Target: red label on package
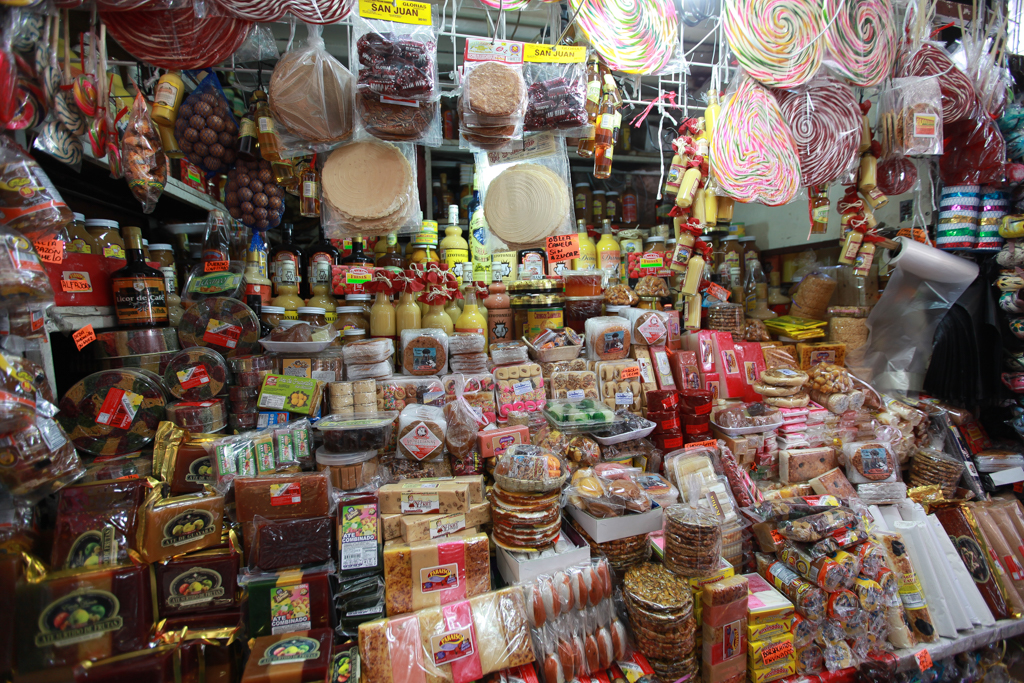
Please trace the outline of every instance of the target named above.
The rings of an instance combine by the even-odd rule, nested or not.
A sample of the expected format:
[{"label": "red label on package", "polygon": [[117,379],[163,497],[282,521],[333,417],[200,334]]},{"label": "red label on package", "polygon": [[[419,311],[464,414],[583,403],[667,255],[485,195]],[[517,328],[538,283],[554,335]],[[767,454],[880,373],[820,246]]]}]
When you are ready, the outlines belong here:
[{"label": "red label on package", "polygon": [[142,396],[134,393],[117,388],[111,388],[107,394],[96,417],[96,423],[124,429],[128,429],[131,425],[142,401]]},{"label": "red label on package", "polygon": [[77,348],[80,351],[87,345],[96,339],[96,334],[91,324],[90,324],[73,333],[72,337]]},{"label": "red label on package", "polygon": [[706,292],[708,296],[715,298],[723,302],[727,302],[731,295],[731,292],[718,284],[713,282],[708,285]]},{"label": "red label on package", "polygon": [[230,262],[226,260],[219,260],[217,261],[206,261],[204,264],[204,272],[209,273],[227,271],[230,266]]},{"label": "red label on package", "polygon": [[684,450],[709,449],[717,448],[717,440],[707,440],[688,444],[684,448]]},{"label": "red label on package", "polygon": [[215,345],[221,346],[231,349],[235,348],[242,332],[241,327],[214,319],[210,319],[209,323],[203,336],[203,340]]},{"label": "red label on package", "polygon": [[189,389],[208,384],[210,380],[205,365],[201,365],[178,371],[176,374],[179,382],[184,389]]},{"label": "red label on package", "polygon": [[301,503],[301,486],[296,482],[282,484],[274,484],[270,486],[271,506],[279,506],[292,505]]}]

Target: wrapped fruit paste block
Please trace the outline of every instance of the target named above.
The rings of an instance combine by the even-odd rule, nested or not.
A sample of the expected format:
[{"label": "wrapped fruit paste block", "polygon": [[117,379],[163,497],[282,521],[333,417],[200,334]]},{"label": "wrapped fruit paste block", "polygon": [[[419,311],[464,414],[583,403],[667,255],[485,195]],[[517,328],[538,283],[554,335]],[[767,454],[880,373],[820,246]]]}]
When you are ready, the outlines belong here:
[{"label": "wrapped fruit paste block", "polygon": [[37,414],[37,400],[41,398],[51,403],[55,401],[43,368],[28,360],[15,355],[0,353],[0,431],[9,431],[33,425]]},{"label": "wrapped fruit paste block", "polygon": [[214,433],[223,429],[227,423],[227,408],[223,399],[210,398],[210,399],[193,401],[189,400],[167,403],[167,419],[191,432],[208,433]]},{"label": "wrapped fruit paste block", "polygon": [[173,449],[173,457],[169,459],[169,466],[165,468],[166,480],[170,485],[170,494],[175,495],[202,492],[205,485],[213,485],[216,481],[214,458],[209,444],[218,437],[212,434],[190,434],[183,442],[169,449]]},{"label": "wrapped fruit paste block", "polygon": [[489,673],[534,662],[523,594],[517,586],[480,595],[452,604],[421,611],[415,614],[372,621],[359,625],[360,660],[367,680],[382,683],[397,683],[410,680],[429,680],[438,683],[468,683]]},{"label": "wrapped fruit paste block", "polygon": [[84,473],[85,469],[74,447],[61,427],[55,420],[40,416],[35,423],[20,429],[0,435],[0,481],[13,496],[43,497],[73,482]]},{"label": "wrapped fruit paste block", "polygon": [[304,572],[292,570],[280,572],[251,579],[246,583],[248,594],[248,621],[249,635],[254,637],[292,633],[304,630],[330,627],[333,610],[329,574],[326,570]]},{"label": "wrapped fruit paste block", "polygon": [[490,589],[490,565],[487,534],[461,532],[441,540],[409,544],[396,544],[384,549],[384,570],[386,586],[386,609],[389,616],[435,606],[481,594]]},{"label": "wrapped fruit paste block", "polygon": [[140,514],[137,532],[137,541],[140,554],[148,562],[155,562],[168,557],[206,548],[220,544],[224,509],[224,499],[222,495],[210,493],[192,494],[160,499],[161,490],[155,489],[150,494]]},{"label": "wrapped fruit paste block", "polygon": [[180,347],[177,329],[170,327],[153,328],[132,330],[120,330],[97,333],[96,342],[90,346],[94,355],[99,358],[117,357],[142,354],[148,354],[179,351]]},{"label": "wrapped fruit paste block", "polygon": [[308,683],[326,681],[331,666],[333,635],[331,628],[299,631],[282,635],[274,635],[257,638],[251,645],[251,654],[241,679],[242,683]]},{"label": "wrapped fruit paste block", "polygon": [[470,500],[469,487],[465,482],[454,481],[402,482],[381,486],[378,492],[382,514],[404,514],[408,515],[425,514],[448,514],[460,512],[468,512]]},{"label": "wrapped fruit paste block", "polygon": [[181,651],[177,646],[166,645],[155,648],[123,654],[96,662],[84,661],[76,666],[73,673],[75,683],[114,683],[127,680],[145,681],[149,683],[175,683],[184,677],[198,675],[195,667],[199,664],[194,660],[183,660]]},{"label": "wrapped fruit paste block", "polygon": [[323,439],[325,451],[331,453],[347,453],[361,451],[381,451],[386,449],[391,441],[396,418],[400,415],[397,411],[382,411],[375,414],[367,413],[355,413],[348,418],[335,415],[326,417],[317,422],[316,427]]},{"label": "wrapped fruit paste block", "polygon": [[158,381],[140,371],[123,369],[103,371],[90,375],[73,386],[60,401],[57,419],[76,447],[93,455],[117,455],[141,449],[152,441],[159,423],[165,416],[166,397]]},{"label": "wrapped fruit paste block", "polygon": [[239,567],[239,554],[233,547],[227,547],[179,555],[153,564],[154,587],[157,597],[156,603],[161,618],[183,615],[220,611],[233,608],[241,595],[237,588],[237,579]]},{"label": "wrapped fruit paste block", "polygon": [[16,612],[21,626],[15,630],[16,669],[25,679],[63,681],[71,680],[71,667],[84,660],[96,661],[124,653],[145,649],[149,646],[153,617],[148,568],[144,564],[99,569],[92,571],[73,570],[54,573],[39,582],[19,582],[16,597]]},{"label": "wrapped fruit paste block", "polygon": [[993,615],[996,619],[1017,618],[1021,616],[1006,599],[1006,592],[1001,582],[1004,572],[999,564],[994,551],[988,546],[971,509],[966,505],[959,505],[939,510],[935,514],[941,524],[953,541],[955,546]]},{"label": "wrapped fruit paste block", "polygon": [[186,349],[175,355],[168,364],[163,376],[163,384],[174,397],[191,401],[197,401],[209,399],[221,394],[230,377],[224,357],[215,351],[207,348],[197,347]]},{"label": "wrapped fruit paste block", "polygon": [[218,352],[225,357],[258,353],[260,348],[258,343],[260,330],[259,318],[249,307],[236,299],[224,297],[211,297],[195,304],[186,311],[178,327],[179,337],[183,348],[206,347]]},{"label": "wrapped fruit paste block", "polygon": [[263,410],[280,410],[307,415],[316,416],[326,383],[315,379],[282,375],[268,374],[262,384],[258,401],[258,407]]},{"label": "wrapped fruit paste block", "polygon": [[234,479],[237,522],[242,523],[246,549],[250,547],[253,539],[253,521],[257,515],[272,520],[297,519],[330,515],[331,509],[331,489],[329,472],[324,471],[289,474],[276,474],[256,478],[238,477]]},{"label": "wrapped fruit paste block", "polygon": [[143,480],[106,481],[64,488],[59,493],[50,566],[54,568],[72,569],[85,567],[92,569],[104,566],[123,564],[128,561],[128,552],[135,544],[135,531],[137,515],[148,488]]},{"label": "wrapped fruit paste block", "polygon": [[253,524],[253,543],[248,549],[248,564],[251,571],[272,571],[292,567],[324,565],[332,558],[332,542],[335,529],[334,518],[326,516],[298,519],[274,521],[256,515]]},{"label": "wrapped fruit paste block", "polygon": [[383,565],[383,537],[377,493],[344,494],[339,500],[338,533],[340,572],[341,577],[362,575],[368,572],[380,571]]}]

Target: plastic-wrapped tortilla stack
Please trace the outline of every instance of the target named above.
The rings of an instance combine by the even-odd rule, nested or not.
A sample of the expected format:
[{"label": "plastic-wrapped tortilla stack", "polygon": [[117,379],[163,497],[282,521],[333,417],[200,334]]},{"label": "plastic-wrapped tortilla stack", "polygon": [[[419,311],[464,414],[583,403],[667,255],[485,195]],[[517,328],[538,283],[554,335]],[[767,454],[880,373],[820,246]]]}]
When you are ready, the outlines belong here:
[{"label": "plastic-wrapped tortilla stack", "polygon": [[392,232],[403,224],[412,209],[417,208],[412,165],[395,145],[374,141],[362,141],[345,145],[332,151],[322,170],[322,197],[342,222],[354,231],[364,235],[379,236]]}]

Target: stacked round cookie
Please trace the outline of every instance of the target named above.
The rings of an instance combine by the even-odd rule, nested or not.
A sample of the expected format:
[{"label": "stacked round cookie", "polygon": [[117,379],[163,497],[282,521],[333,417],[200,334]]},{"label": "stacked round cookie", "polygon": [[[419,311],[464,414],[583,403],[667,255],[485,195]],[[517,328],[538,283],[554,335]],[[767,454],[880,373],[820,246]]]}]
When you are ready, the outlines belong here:
[{"label": "stacked round cookie", "polygon": [[492,536],[497,546],[512,550],[537,549],[546,547],[554,543],[560,531],[561,514],[560,505],[560,491],[556,490],[543,493],[512,492],[495,485],[490,494],[493,529]]},{"label": "stacked round cookie", "polygon": [[762,396],[764,403],[778,407],[797,408],[806,406],[809,401],[809,396],[802,388],[809,378],[806,372],[784,368],[775,368],[762,372],[758,382],[753,385],[753,390]]},{"label": "stacked round cookie", "polygon": [[664,564],[671,571],[682,576],[698,576],[713,573],[717,567],[721,556],[722,532],[719,520],[704,510],[686,505],[674,505],[665,509],[664,548]]},{"label": "stacked round cookie", "polygon": [[463,85],[463,92],[458,101],[459,122],[462,138],[476,146],[486,150],[497,150],[503,148],[516,136],[521,134],[521,125],[525,115],[526,95],[526,85],[520,70],[499,62],[487,62],[475,66],[467,73]]},{"label": "stacked round cookie", "polygon": [[647,561],[650,557],[652,551],[648,534],[637,535],[602,543],[595,542],[575,520],[569,521],[574,528],[594,550],[608,558],[611,567],[619,576],[632,567]]},{"label": "stacked round cookie", "polygon": [[633,634],[638,648],[648,659],[661,680],[677,680],[697,672],[697,662],[694,651],[695,641],[695,621],[693,615],[693,600],[688,581],[670,572],[662,565],[645,562],[628,570],[624,577],[623,596]]},{"label": "stacked round cookie", "polygon": [[341,146],[331,152],[322,170],[322,200],[349,229],[365,236],[384,236],[400,227],[419,205],[415,187],[415,176],[411,165],[400,149],[388,143],[373,141],[360,141]]}]

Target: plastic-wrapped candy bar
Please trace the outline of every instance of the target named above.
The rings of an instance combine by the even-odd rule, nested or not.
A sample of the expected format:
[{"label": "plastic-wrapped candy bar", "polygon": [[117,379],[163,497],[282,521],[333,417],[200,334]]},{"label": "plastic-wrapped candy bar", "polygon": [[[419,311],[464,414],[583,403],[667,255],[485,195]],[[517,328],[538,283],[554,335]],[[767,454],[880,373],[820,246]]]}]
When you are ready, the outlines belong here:
[{"label": "plastic-wrapped candy bar", "polygon": [[21,582],[18,586],[15,602],[21,625],[14,633],[19,675],[29,677],[45,672],[46,680],[71,680],[71,667],[83,660],[96,660],[147,648],[153,620],[148,568],[144,564],[100,569],[93,571],[72,570],[55,573],[38,582]]},{"label": "plastic-wrapped candy bar", "polygon": [[827,602],[826,595],[823,591],[804,580],[795,572],[780,562],[773,560],[771,556],[755,553],[758,573],[789,598],[793,603],[800,615],[810,620],[815,621],[822,619],[826,613]]},{"label": "plastic-wrapped candy bar", "polygon": [[332,556],[332,539],[334,535],[335,527],[333,518],[327,516],[276,521],[269,520],[260,516],[255,516],[253,523],[253,538],[252,545],[247,547],[249,570],[275,571],[289,567],[321,565],[329,561]]},{"label": "plastic-wrapped candy bar", "polygon": [[524,129],[531,131],[578,128],[587,124],[586,93],[580,83],[562,76],[543,81],[533,83],[527,88],[528,103]]},{"label": "plastic-wrapped candy bar", "polygon": [[778,559],[793,568],[804,578],[828,592],[839,590],[848,575],[843,566],[825,557],[814,559],[801,548],[788,540],[777,553]]},{"label": "plastic-wrapped candy bar", "polygon": [[795,520],[786,520],[779,523],[778,530],[781,535],[792,540],[804,542],[814,542],[826,537],[837,531],[853,528],[857,525],[857,517],[852,511],[842,508],[835,508],[831,510]]},{"label": "plastic-wrapped candy bar", "polygon": [[333,632],[328,628],[312,630],[304,630],[278,635],[269,635],[255,639],[251,647],[251,654],[241,679],[242,683],[282,683],[326,680],[331,667]]},{"label": "plastic-wrapped candy bar", "polygon": [[73,386],[60,401],[57,419],[76,447],[94,455],[116,455],[141,449],[153,439],[159,422],[164,419],[166,402],[164,391],[159,383],[141,371],[124,369],[98,372],[88,376]]},{"label": "plastic-wrapped candy bar", "polygon": [[178,327],[179,338],[183,347],[187,348],[201,346],[213,349],[225,357],[258,353],[260,347],[258,343],[260,326],[257,316],[249,307],[240,301],[224,297],[211,297],[195,304],[186,311]]},{"label": "plastic-wrapped candy bar", "polygon": [[189,401],[201,401],[213,398],[221,393],[229,378],[228,368],[223,356],[211,349],[197,347],[185,349],[174,356],[168,364],[163,376],[163,384],[173,396]]},{"label": "plastic-wrapped candy bar", "polygon": [[245,583],[248,594],[248,630],[251,637],[287,634],[305,630],[330,627],[333,610],[331,599],[330,574],[325,570],[299,572],[295,571],[277,573],[250,579]]},{"label": "plastic-wrapped candy bar", "polygon": [[143,480],[106,481],[64,488],[59,493],[50,566],[56,569],[95,568],[127,563],[129,549],[135,546],[135,533],[137,514],[148,488]]},{"label": "plastic-wrapped candy bar", "polygon": [[239,554],[234,548],[228,547],[190,553],[166,559],[153,565],[157,606],[160,618],[220,611],[232,608],[240,594],[237,590],[237,578],[239,567]]},{"label": "plastic-wrapped candy bar", "polygon": [[360,92],[366,91],[391,97],[411,99],[429,99],[435,86],[434,44],[391,33],[378,33],[370,32],[363,35],[355,42],[360,66],[357,87]]},{"label": "plastic-wrapped candy bar", "polygon": [[250,548],[253,540],[253,521],[257,515],[274,520],[306,518],[329,515],[331,507],[331,488],[329,471],[292,474],[279,474],[255,478],[239,477],[234,479],[237,521],[242,524],[246,547]]},{"label": "plastic-wrapped candy bar", "polygon": [[221,543],[221,535],[224,513],[224,496],[210,493],[187,494],[168,498],[161,498],[162,491],[154,489],[150,494],[140,514],[136,534],[137,549],[145,561],[152,563],[172,556],[215,546]]}]

